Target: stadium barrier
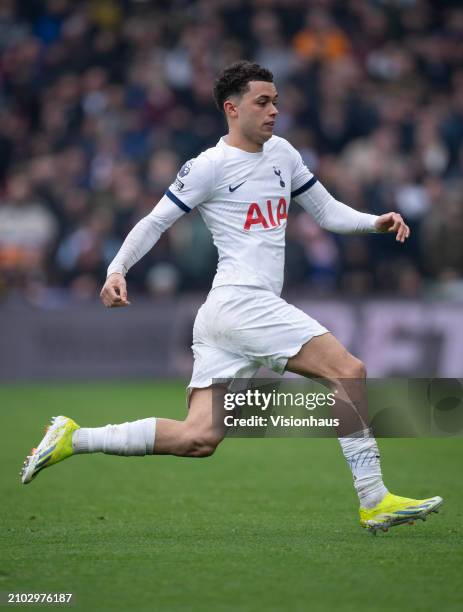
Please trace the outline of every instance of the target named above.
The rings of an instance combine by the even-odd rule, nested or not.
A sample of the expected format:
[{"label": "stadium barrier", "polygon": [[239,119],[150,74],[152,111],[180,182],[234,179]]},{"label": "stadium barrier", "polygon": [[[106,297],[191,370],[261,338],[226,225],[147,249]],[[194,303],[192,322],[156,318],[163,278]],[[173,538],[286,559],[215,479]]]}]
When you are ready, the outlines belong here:
[{"label": "stadium barrier", "polygon": [[[129,379],[140,378],[188,378],[191,372],[192,356],[190,348],[193,322],[198,308],[203,300],[202,296],[188,296],[180,300],[168,300],[155,303],[136,299],[129,308],[107,311],[98,302],[52,310],[7,306],[0,308],[0,381]],[[460,377],[463,370],[463,328],[462,307],[457,304],[404,301],[364,301],[360,302],[291,300],[331,330],[347,348],[365,362],[370,377],[412,376]]]}]

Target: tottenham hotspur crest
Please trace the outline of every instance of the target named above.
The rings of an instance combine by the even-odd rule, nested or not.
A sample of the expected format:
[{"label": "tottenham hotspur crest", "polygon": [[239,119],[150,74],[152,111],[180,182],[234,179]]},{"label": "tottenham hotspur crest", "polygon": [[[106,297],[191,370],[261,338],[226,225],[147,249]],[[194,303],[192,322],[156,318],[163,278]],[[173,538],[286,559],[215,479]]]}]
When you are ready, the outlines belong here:
[{"label": "tottenham hotspur crest", "polygon": [[275,175],[279,177],[280,186],[283,188],[285,187],[285,183],[282,177],[281,176],[281,170],[279,169],[275,166],[273,166],[273,168]]}]

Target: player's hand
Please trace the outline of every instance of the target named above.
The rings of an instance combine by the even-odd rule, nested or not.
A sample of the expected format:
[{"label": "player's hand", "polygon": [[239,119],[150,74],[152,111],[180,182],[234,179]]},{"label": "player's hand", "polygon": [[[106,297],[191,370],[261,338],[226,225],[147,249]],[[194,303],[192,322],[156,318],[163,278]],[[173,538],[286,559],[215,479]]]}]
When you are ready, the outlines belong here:
[{"label": "player's hand", "polygon": [[100,293],[100,297],[104,305],[109,308],[126,306],[131,303],[127,300],[127,291],[125,277],[119,273],[112,273],[107,279]]},{"label": "player's hand", "polygon": [[378,217],[375,223],[375,227],[379,232],[386,233],[396,233],[396,241],[403,243],[410,235],[410,228],[405,223],[401,215],[395,212],[389,212]]}]

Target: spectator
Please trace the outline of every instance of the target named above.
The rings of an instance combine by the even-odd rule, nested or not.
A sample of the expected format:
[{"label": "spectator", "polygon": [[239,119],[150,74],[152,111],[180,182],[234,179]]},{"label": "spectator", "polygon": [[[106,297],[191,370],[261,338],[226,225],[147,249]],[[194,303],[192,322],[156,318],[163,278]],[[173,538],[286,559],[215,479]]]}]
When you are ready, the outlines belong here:
[{"label": "spectator", "polygon": [[[321,233],[306,214],[293,209],[288,221],[287,242],[288,286],[326,292],[365,293],[384,290],[408,297],[425,295],[431,286],[433,295],[461,295],[463,273],[461,180],[463,168],[463,9],[451,1],[364,2],[323,0],[308,8],[301,0],[233,2],[198,0],[165,4],[144,2],[49,0],[31,3],[7,0],[0,6],[0,287],[3,295],[13,286],[37,304],[45,303],[47,287],[78,301],[89,299],[101,282],[107,264],[131,226],[154,206],[183,163],[217,141],[226,127],[212,100],[211,89],[215,74],[226,64],[247,56],[273,69],[281,98],[278,133],[292,141],[315,174],[337,198],[359,209],[375,213],[399,209],[411,223],[412,237],[403,249],[392,240],[342,237]],[[207,286],[215,268],[215,249],[197,213],[174,225],[130,274],[133,288],[158,296]]]},{"label": "spectator", "polygon": [[36,197],[32,192],[30,186],[30,181],[26,174],[20,171],[15,171],[8,176],[5,198],[0,202],[0,271],[10,277],[27,277],[42,269],[49,249],[56,234],[57,226],[56,220],[53,215]]}]

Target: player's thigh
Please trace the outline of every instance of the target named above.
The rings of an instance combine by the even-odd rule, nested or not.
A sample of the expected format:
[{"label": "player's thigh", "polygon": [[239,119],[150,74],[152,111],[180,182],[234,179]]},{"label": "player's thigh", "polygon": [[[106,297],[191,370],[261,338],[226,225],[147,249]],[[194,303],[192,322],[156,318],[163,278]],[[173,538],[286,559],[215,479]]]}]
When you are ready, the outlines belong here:
[{"label": "player's thigh", "polygon": [[188,414],[185,420],[185,425],[189,434],[215,446],[224,438],[226,431],[224,424],[225,411],[224,408],[224,396],[227,391],[226,386],[222,385],[212,385],[205,388],[194,388],[190,389]]},{"label": "player's thigh", "polygon": [[365,368],[362,362],[357,358],[350,354],[344,346],[330,333],[325,334],[315,337],[305,343],[297,354],[289,359],[287,363],[286,369],[291,372],[306,376],[316,377],[329,379],[336,378],[363,378],[365,375]]}]

